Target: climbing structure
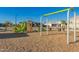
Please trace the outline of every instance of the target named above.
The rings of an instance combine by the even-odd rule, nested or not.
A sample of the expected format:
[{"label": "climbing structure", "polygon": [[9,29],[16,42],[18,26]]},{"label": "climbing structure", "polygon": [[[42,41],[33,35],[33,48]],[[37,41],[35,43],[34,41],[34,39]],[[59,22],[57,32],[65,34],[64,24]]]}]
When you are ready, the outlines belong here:
[{"label": "climbing structure", "polygon": [[[70,11],[74,9],[72,8],[65,8],[67,9],[56,11],[57,12],[46,13],[48,14],[43,14],[40,18],[40,35],[42,35],[42,26],[43,24],[42,23],[43,17],[46,17],[47,22],[47,26],[48,24],[48,16],[60,13],[67,11],[67,17],[66,15],[67,23],[67,45],[69,48],[70,35],[69,25],[70,17]],[[74,11],[74,42],[75,44],[77,39],[76,38],[76,22],[75,24],[76,20],[76,13]],[[47,27],[47,36],[48,34],[48,26]]]},{"label": "climbing structure", "polygon": [[14,27],[14,31],[17,33],[22,33],[26,32],[27,26],[26,22],[22,22],[20,23]]}]

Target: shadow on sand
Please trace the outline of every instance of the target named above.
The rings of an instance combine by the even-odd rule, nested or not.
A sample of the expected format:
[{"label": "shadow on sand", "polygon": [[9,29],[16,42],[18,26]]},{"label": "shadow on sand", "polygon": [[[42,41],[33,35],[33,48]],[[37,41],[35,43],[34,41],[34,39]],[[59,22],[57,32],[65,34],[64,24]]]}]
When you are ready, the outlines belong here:
[{"label": "shadow on sand", "polygon": [[68,43],[71,44],[78,43],[79,41],[78,39],[76,42],[72,42]]},{"label": "shadow on sand", "polygon": [[41,35],[45,36],[55,35],[59,35],[62,34],[62,35],[67,33],[53,33],[51,34],[46,35],[48,34],[43,35],[43,34]]},{"label": "shadow on sand", "polygon": [[14,38],[23,37],[27,37],[28,36],[27,33],[0,33],[0,39]]},{"label": "shadow on sand", "polygon": [[[78,38],[76,42],[70,42],[69,44],[79,43],[79,42]],[[78,35],[77,38],[79,37]]]}]

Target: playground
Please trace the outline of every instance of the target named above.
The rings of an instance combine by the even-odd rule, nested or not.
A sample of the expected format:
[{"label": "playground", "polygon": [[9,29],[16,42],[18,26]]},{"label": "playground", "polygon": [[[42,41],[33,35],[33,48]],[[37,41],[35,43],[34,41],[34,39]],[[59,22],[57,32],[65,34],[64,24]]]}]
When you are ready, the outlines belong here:
[{"label": "playground", "polygon": [[[22,21],[17,21],[17,20],[16,18],[14,22],[16,23],[6,22],[1,24],[0,27],[0,51],[7,52],[5,51],[12,52],[35,52],[33,51],[38,52],[56,52],[54,51],[62,52],[75,51],[79,51],[78,48],[78,44],[79,46],[78,41],[79,43],[78,38],[79,38],[78,34],[79,36],[79,31],[76,30],[79,30],[79,23],[76,23],[76,19],[78,21],[77,15],[73,8],[67,8],[53,12],[49,12],[51,13],[44,14],[39,17],[40,22],[34,22],[29,19],[28,21],[23,20],[25,21],[20,20]],[[56,22],[52,23],[51,19],[53,18],[55,21]],[[70,23],[70,21],[72,17],[72,21]],[[72,12],[73,14],[70,13]],[[62,16],[64,17],[59,17]],[[48,22],[50,21],[51,23]]]}]

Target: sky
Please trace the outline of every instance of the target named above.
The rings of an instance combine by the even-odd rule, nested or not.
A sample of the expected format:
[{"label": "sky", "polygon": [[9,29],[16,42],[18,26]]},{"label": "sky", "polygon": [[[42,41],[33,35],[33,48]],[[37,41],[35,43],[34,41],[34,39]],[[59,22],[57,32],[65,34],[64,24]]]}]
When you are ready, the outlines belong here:
[{"label": "sky", "polygon": [[[3,22],[9,21],[15,23],[15,19],[17,23],[22,21],[26,21],[31,20],[35,22],[40,22],[40,16],[44,14],[51,13],[49,12],[54,12],[60,10],[62,10],[68,7],[0,7],[0,23],[5,23]],[[51,22],[52,21],[65,20],[66,20],[67,16],[67,12],[64,12],[60,13],[48,16],[49,21]],[[79,9],[77,6],[76,8],[75,6],[74,11],[70,11],[70,17],[73,17],[73,12],[75,11],[77,13],[77,17],[79,14]],[[45,23],[47,18],[45,16],[44,18],[43,16],[43,20]]]}]

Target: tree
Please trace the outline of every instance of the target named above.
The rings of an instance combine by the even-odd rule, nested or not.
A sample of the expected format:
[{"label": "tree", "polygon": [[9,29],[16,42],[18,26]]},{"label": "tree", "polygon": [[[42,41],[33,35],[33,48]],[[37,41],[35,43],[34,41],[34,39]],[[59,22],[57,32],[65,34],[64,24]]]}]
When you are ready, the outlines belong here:
[{"label": "tree", "polygon": [[12,23],[8,21],[7,21],[4,23],[5,31],[7,31],[7,28],[12,26]]},{"label": "tree", "polygon": [[65,31],[66,24],[67,24],[65,20],[62,20],[61,23],[61,30]]}]

